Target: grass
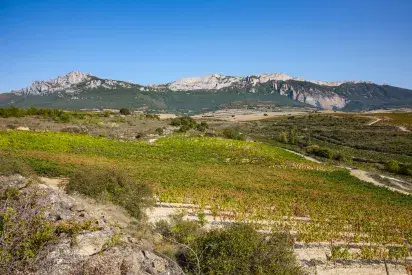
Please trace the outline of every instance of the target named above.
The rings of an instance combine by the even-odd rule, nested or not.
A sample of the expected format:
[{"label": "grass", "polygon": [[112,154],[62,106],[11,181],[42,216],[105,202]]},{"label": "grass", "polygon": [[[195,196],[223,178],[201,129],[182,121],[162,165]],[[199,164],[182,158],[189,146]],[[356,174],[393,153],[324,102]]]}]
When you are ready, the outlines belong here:
[{"label": "grass", "polygon": [[[97,166],[105,168],[121,168],[135,181],[149,185],[160,200],[171,202],[192,202],[203,206],[209,205],[215,213],[224,210],[234,211],[230,218],[243,219],[274,219],[280,221],[281,226],[293,226],[297,231],[297,238],[304,241],[317,241],[343,238],[348,241],[372,241],[380,243],[400,243],[412,241],[412,198],[359,180],[353,177],[346,170],[309,162],[301,157],[272,146],[264,144],[217,138],[187,137],[180,135],[159,139],[154,145],[141,142],[125,142],[74,134],[41,132],[0,131],[0,150],[18,157],[31,158],[50,161],[61,166],[70,164],[77,167],[88,166]],[[283,216],[293,217],[298,216],[309,217],[314,223],[296,223],[285,222]],[[344,236],[340,232],[349,231],[355,234]]]}]

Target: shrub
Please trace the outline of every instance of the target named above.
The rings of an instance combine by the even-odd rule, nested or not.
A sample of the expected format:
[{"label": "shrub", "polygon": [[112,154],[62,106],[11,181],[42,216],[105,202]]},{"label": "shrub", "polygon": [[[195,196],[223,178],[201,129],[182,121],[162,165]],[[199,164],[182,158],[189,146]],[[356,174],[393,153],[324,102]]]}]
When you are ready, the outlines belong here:
[{"label": "shrub", "polygon": [[245,140],[245,139],[244,135],[243,135],[237,131],[236,131],[233,129],[228,128],[223,130],[223,135],[225,138],[237,140]]},{"label": "shrub", "polygon": [[399,162],[395,160],[391,160],[387,162],[386,161],[385,168],[386,170],[393,173],[398,173],[400,170]]},{"label": "shrub", "polygon": [[296,144],[297,140],[297,129],[295,126],[293,127],[289,130],[289,143],[292,144]]},{"label": "shrub", "polygon": [[159,128],[156,129],[155,132],[157,135],[163,135],[164,131],[164,129],[159,127]]},{"label": "shrub", "polygon": [[125,108],[122,108],[119,110],[120,114],[127,116],[125,115],[130,115],[131,113],[129,109]]},{"label": "shrub", "polygon": [[33,169],[28,165],[22,161],[10,156],[1,156],[0,154],[0,175],[8,176],[11,175],[15,174],[19,174],[23,176],[29,176],[33,174]]},{"label": "shrub", "polygon": [[288,143],[288,140],[287,135],[285,131],[282,131],[279,135],[279,136],[278,140],[283,143]]},{"label": "shrub", "polygon": [[183,125],[179,128],[179,132],[186,132],[190,130],[192,128],[188,125]]},{"label": "shrub", "polygon": [[224,229],[218,229],[202,234],[191,243],[191,249],[184,250],[180,258],[180,262],[190,273],[199,273],[199,268],[201,274],[303,274],[294,256],[290,240],[286,234],[278,233],[266,236],[261,234],[256,231],[249,225],[237,225]]},{"label": "shrub", "polygon": [[202,122],[196,126],[197,130],[203,132],[205,132],[209,127],[209,126],[206,122]]},{"label": "shrub", "polygon": [[351,158],[344,154],[345,153],[339,152],[335,154],[334,153],[333,159],[341,162],[350,162],[351,160]]},{"label": "shrub", "polygon": [[0,237],[0,274],[24,274],[33,263],[39,251],[50,241],[55,237],[53,224],[45,219],[45,208],[47,204],[42,193],[33,187],[29,189],[19,192],[17,196],[13,196],[13,199],[5,199],[2,210],[2,231]]},{"label": "shrub", "polygon": [[174,126],[188,126],[189,128],[190,129],[196,127],[197,124],[195,120],[192,118],[188,116],[185,116],[181,117],[173,118],[171,121],[171,125]]},{"label": "shrub", "polygon": [[332,159],[333,155],[333,153],[330,149],[326,148],[319,147],[318,145],[310,145],[312,146],[308,146],[306,149],[307,152],[316,156],[322,157],[323,158]]},{"label": "shrub", "polygon": [[97,199],[110,201],[124,208],[135,218],[141,218],[143,214],[143,208],[152,205],[152,194],[150,189],[147,185],[139,183],[127,176],[125,172],[119,170],[107,169],[100,169],[96,167],[86,167],[75,171],[70,177],[69,183],[66,185],[66,189],[69,193],[75,191]]},{"label": "shrub", "polygon": [[405,164],[401,165],[399,172],[404,175],[411,176],[412,176],[412,165],[410,164]]}]

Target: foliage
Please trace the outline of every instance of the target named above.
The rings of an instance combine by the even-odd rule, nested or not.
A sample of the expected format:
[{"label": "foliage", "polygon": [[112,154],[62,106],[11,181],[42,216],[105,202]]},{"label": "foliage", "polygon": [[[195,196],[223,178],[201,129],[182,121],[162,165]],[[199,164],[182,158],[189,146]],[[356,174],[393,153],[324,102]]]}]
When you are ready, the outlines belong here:
[{"label": "foliage", "polygon": [[199,124],[197,124],[196,128],[198,131],[205,132],[209,127],[209,126],[206,122],[202,122]]},{"label": "foliage", "polygon": [[288,143],[288,140],[287,135],[285,131],[283,131],[279,134],[279,138],[278,138],[280,142],[284,143]]},{"label": "foliage", "polygon": [[311,145],[306,148],[307,153],[312,154],[319,157],[330,159],[332,159],[332,158],[334,154],[331,150],[327,148],[323,148],[317,145]]},{"label": "foliage", "polygon": [[0,175],[7,176],[15,174],[19,174],[23,176],[29,176],[33,174],[33,169],[22,161],[8,155],[0,155]]},{"label": "foliage", "polygon": [[208,125],[206,122],[202,122],[199,124],[192,118],[188,116],[185,116],[181,117],[173,118],[171,121],[171,125],[174,126],[180,126],[179,131],[180,132],[186,132],[190,130],[191,129],[196,129],[203,132],[207,130],[208,129]]},{"label": "foliage", "polygon": [[296,126],[293,126],[289,131],[289,139],[288,139],[290,144],[296,144],[297,142],[297,130]]},{"label": "foliage", "polygon": [[131,114],[130,110],[126,108],[121,108],[119,111],[119,113],[126,116]]},{"label": "foliage", "polygon": [[115,170],[99,169],[98,167],[78,168],[71,176],[69,182],[66,186],[66,190],[70,193],[75,191],[97,199],[107,200],[119,205],[126,209],[133,217],[141,218],[143,214],[143,208],[151,205],[151,191],[148,186],[137,182],[130,178],[123,172],[119,170]]},{"label": "foliage", "polygon": [[41,192],[35,189],[28,189],[5,200],[2,204],[5,203],[0,210],[3,222],[3,229],[0,238],[0,274],[19,274],[28,268],[33,262],[35,257],[40,250],[44,246],[55,237],[53,224],[45,219],[45,207],[46,203],[43,199]]},{"label": "foliage", "polygon": [[290,241],[287,235],[279,233],[273,234],[266,236],[262,235],[256,231],[249,225],[236,225],[229,228],[213,230],[203,234],[194,240],[190,245],[191,249],[184,250],[180,260],[190,273],[197,274],[197,260],[200,264],[201,274],[303,274],[295,259]]},{"label": "foliage", "polygon": [[[375,186],[352,177],[347,170],[310,162],[301,157],[276,147],[265,144],[217,138],[175,136],[158,139],[155,145],[144,142],[126,142],[73,134],[44,132],[0,131],[0,151],[7,151],[18,157],[49,159],[60,164],[70,163],[80,168],[99,164],[102,170],[113,170],[113,166],[122,170],[131,178],[143,184],[150,184],[159,200],[169,202],[194,203],[200,205],[209,205],[213,213],[220,216],[229,215],[230,219],[275,220],[285,224],[284,216],[292,219],[297,215],[302,215],[311,219],[314,223],[300,222],[296,221],[291,225],[296,232],[296,239],[302,241],[313,241],[340,240],[357,242],[396,243],[412,242],[412,201],[410,197]],[[99,187],[85,179],[79,190],[92,189],[91,193],[103,193],[98,198],[115,197],[107,194],[105,182],[101,192],[93,192]],[[112,188],[123,193],[129,192],[127,188]],[[339,233],[348,230],[352,233],[343,235]],[[127,195],[119,194],[122,199]]]},{"label": "foliage", "polygon": [[183,244],[189,244],[195,240],[201,233],[202,235],[201,228],[201,223],[195,221],[191,221],[183,220],[182,215],[177,215],[172,217],[172,219],[170,223],[166,221],[159,221],[156,225],[156,232],[160,233],[164,237],[169,238],[167,239],[172,239],[178,243]]},{"label": "foliage", "polygon": [[171,121],[171,125],[174,126],[183,126],[185,125],[189,127],[189,128],[193,128],[196,127],[197,124],[195,120],[192,118],[188,116],[185,116],[181,117],[177,117],[172,119]]},{"label": "foliage", "polygon": [[163,135],[164,131],[164,129],[159,127],[159,128],[156,129],[155,132],[157,135]]},{"label": "foliage", "polygon": [[385,165],[386,170],[390,172],[395,173],[399,172],[400,169],[399,162],[395,160],[392,160],[388,161]]},{"label": "foliage", "polygon": [[240,133],[239,132],[235,130],[230,128],[227,128],[223,130],[223,133],[222,133],[225,138],[237,140],[245,140],[245,136]]},{"label": "foliage", "polygon": [[75,167],[74,165],[66,163],[62,164],[52,160],[35,158],[27,157],[19,157],[18,160],[25,164],[33,169],[36,174],[42,176],[53,177],[68,176],[74,171]]}]

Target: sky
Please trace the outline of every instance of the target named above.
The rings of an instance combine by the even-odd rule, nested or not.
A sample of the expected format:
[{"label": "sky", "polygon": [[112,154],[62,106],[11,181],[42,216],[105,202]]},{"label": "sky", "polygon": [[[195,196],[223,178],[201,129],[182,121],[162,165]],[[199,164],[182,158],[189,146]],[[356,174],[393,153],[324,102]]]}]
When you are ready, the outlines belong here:
[{"label": "sky", "polygon": [[0,0],[0,93],[30,85],[33,80],[47,80],[75,70],[105,78],[129,81],[141,84],[155,84],[166,83],[184,77],[197,76],[215,73],[240,76],[278,72],[313,80],[368,80],[412,89],[412,0],[406,0],[282,0],[256,0],[252,1],[236,0],[209,0],[205,1],[187,0],[94,0],[46,1]]}]

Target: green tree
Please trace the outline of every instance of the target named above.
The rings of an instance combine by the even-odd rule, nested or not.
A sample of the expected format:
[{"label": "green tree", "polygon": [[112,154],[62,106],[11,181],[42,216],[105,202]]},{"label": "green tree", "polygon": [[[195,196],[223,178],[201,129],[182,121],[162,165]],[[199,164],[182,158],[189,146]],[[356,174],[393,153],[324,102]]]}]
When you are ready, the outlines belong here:
[{"label": "green tree", "polygon": [[279,135],[279,141],[283,143],[288,143],[288,140],[287,135],[285,131],[282,131]]}]

